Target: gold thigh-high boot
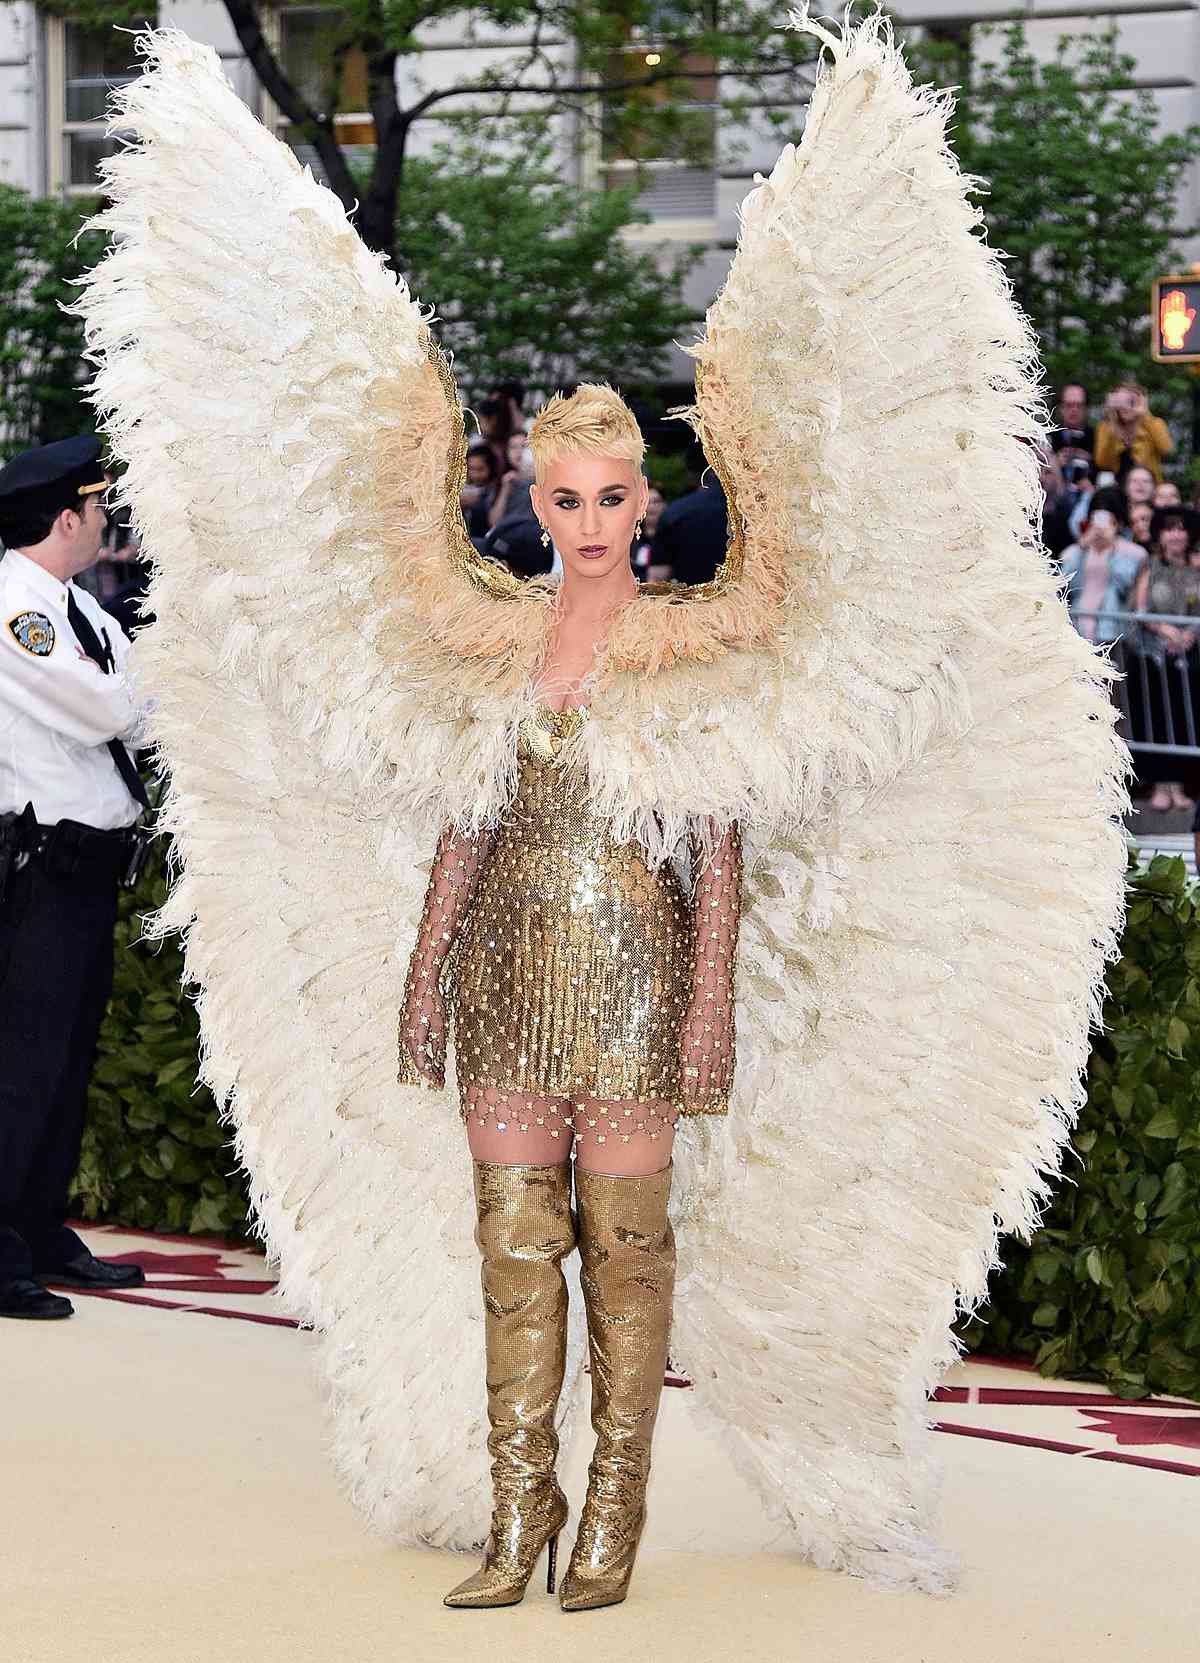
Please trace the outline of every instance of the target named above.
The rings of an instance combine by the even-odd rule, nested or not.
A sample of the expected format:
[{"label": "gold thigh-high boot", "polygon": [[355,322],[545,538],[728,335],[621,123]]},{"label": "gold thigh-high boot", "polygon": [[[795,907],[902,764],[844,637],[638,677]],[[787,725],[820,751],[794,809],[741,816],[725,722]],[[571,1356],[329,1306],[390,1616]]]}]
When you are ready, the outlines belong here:
[{"label": "gold thigh-high boot", "polygon": [[563,1610],[585,1609],[620,1602],[626,1596],[645,1516],[645,1493],[650,1467],[652,1438],[664,1381],[675,1279],[675,1239],[667,1211],[673,1165],[650,1175],[614,1175],[587,1171],[576,1165],[582,1288],[586,1307],[591,1367],[592,1425],[598,1437],[577,1537],[559,1594]]},{"label": "gold thigh-high boot", "polygon": [[482,1567],[445,1596],[444,1604],[455,1607],[491,1607],[519,1603],[543,1548],[549,1544],[547,1589],[553,1594],[558,1533],[567,1518],[567,1502],[554,1474],[559,1444],[554,1414],[565,1377],[568,1298],[561,1262],[576,1243],[569,1162],[550,1165],[506,1165],[474,1161],[474,1177],[477,1206],[476,1240],[482,1255],[490,1453],[494,1506]]}]

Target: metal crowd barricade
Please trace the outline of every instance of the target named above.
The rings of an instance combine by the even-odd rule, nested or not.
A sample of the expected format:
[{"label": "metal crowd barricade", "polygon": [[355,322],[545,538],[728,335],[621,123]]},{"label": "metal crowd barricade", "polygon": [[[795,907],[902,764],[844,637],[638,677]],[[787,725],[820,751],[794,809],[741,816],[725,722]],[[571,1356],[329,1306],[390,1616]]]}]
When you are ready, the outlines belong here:
[{"label": "metal crowd barricade", "polygon": [[[1074,610],[1071,619],[1078,629],[1081,619],[1095,619],[1098,635],[1108,638],[1095,643],[1111,650],[1112,663],[1121,671],[1121,679],[1113,684],[1112,695],[1121,715],[1120,734],[1133,753],[1178,755],[1182,758],[1200,758],[1200,616],[1108,610],[1094,612]],[[1198,631],[1198,643],[1181,659],[1165,655],[1161,662],[1143,652],[1141,625],[1149,623],[1172,624]]]}]

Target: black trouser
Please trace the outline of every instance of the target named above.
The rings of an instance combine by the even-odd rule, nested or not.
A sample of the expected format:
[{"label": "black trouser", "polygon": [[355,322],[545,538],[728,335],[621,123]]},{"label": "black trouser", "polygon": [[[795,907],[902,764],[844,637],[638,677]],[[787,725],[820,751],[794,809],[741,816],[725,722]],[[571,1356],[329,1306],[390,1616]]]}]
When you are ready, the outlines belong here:
[{"label": "black trouser", "polygon": [[119,839],[94,836],[90,856],[67,863],[39,854],[9,878],[7,895],[0,909],[0,1280],[61,1268],[84,1249],[82,1241],[64,1225],[69,1187],[78,1163],[84,1127],[89,1078],[102,1020],[112,989]]}]

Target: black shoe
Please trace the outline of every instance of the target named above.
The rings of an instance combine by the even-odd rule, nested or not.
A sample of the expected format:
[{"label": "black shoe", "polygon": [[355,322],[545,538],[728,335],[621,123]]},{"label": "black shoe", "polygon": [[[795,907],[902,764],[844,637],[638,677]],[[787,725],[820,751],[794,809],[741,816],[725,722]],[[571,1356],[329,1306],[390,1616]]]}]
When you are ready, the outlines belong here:
[{"label": "black shoe", "polygon": [[0,1316],[33,1320],[51,1320],[70,1317],[75,1309],[69,1299],[47,1292],[36,1280],[26,1277],[0,1281]]},{"label": "black shoe", "polygon": [[100,1291],[141,1287],[145,1285],[145,1276],[140,1266],[129,1264],[119,1264],[99,1259],[86,1251],[61,1267],[52,1269],[35,1268],[34,1276],[42,1282]]}]

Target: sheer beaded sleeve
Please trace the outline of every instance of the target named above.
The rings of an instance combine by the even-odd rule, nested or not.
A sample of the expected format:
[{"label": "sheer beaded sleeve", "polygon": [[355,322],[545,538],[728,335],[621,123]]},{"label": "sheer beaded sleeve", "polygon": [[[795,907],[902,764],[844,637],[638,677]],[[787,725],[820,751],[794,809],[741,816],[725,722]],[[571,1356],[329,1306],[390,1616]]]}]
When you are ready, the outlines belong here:
[{"label": "sheer beaded sleeve", "polygon": [[681,1094],[686,1113],[725,1113],[733,1081],[736,1053],[734,979],[742,895],[742,851],[740,829],[736,824],[727,831],[706,863],[697,839],[692,842],[695,942],[691,1001],[681,1029]]},{"label": "sheer beaded sleeve", "polygon": [[433,861],[420,926],[409,964],[399,1023],[399,1084],[443,1086],[447,1043],[446,1007],[440,979],[475,890],[494,835],[488,832],[462,836],[446,829],[440,838]]}]

